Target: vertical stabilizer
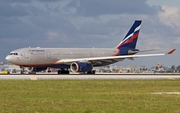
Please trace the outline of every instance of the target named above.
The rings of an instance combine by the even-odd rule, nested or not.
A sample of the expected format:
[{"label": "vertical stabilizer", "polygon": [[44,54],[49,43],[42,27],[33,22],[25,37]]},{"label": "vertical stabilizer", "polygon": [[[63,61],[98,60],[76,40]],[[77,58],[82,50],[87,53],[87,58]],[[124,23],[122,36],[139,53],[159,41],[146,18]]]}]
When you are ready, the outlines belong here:
[{"label": "vertical stabilizer", "polygon": [[138,38],[141,25],[141,22],[143,21],[139,20],[135,20],[134,24],[132,26],[124,38],[116,47],[118,50],[118,52],[114,54],[114,56],[121,55],[135,54],[137,52],[134,52],[139,50],[137,48],[136,50],[136,45]]},{"label": "vertical stabilizer", "polygon": [[135,49],[137,41],[139,34],[141,23],[143,21],[139,20],[136,20],[128,32],[125,37],[120,43],[117,47],[117,49],[121,49],[119,48],[124,47],[131,49]]}]

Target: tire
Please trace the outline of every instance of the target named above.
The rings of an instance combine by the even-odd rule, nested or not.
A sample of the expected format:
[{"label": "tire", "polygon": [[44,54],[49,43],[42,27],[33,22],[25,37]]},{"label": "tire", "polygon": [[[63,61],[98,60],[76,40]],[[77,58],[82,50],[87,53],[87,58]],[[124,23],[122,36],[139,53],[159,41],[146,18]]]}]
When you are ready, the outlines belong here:
[{"label": "tire", "polygon": [[88,71],[87,74],[95,74],[96,70],[90,70],[92,71]]},{"label": "tire", "polygon": [[58,74],[62,74],[61,70],[58,70]]},{"label": "tire", "polygon": [[69,74],[69,71],[67,70],[58,70],[58,74]]}]

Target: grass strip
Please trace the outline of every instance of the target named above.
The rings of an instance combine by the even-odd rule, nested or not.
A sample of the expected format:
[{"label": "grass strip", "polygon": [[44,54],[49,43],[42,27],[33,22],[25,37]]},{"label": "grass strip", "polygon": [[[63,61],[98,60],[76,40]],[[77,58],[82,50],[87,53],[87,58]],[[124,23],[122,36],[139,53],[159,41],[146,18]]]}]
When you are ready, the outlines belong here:
[{"label": "grass strip", "polygon": [[42,113],[54,113],[58,112],[71,113],[124,113],[160,113],[180,113],[180,95],[175,95],[161,94],[162,95],[151,94],[154,92],[180,92],[180,80],[40,80],[36,81],[24,80],[0,80],[0,112],[17,112],[36,113],[34,112]]}]

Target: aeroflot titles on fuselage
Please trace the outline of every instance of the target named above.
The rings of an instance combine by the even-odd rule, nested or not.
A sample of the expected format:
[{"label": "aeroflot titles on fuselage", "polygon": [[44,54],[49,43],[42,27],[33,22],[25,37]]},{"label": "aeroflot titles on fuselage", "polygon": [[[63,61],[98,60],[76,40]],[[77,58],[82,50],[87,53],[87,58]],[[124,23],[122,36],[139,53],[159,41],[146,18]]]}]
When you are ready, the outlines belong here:
[{"label": "aeroflot titles on fuselage", "polygon": [[44,50],[29,50],[29,51],[31,54],[36,53],[41,53],[46,51]]}]

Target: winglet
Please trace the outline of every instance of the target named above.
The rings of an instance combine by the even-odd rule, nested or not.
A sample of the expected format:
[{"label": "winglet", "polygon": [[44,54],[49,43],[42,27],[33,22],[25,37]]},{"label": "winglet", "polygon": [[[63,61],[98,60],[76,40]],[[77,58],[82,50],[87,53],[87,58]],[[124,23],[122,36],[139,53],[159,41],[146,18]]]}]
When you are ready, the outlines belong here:
[{"label": "winglet", "polygon": [[171,54],[177,49],[173,49],[168,52],[165,54]]}]

